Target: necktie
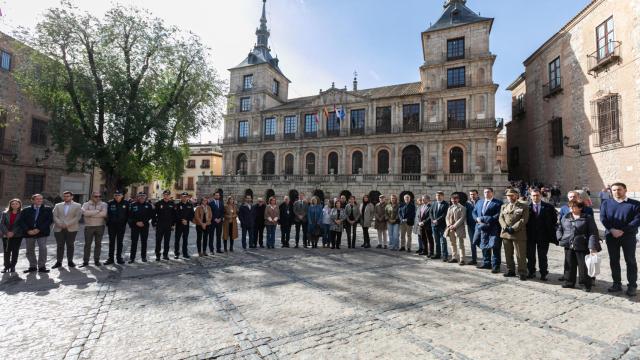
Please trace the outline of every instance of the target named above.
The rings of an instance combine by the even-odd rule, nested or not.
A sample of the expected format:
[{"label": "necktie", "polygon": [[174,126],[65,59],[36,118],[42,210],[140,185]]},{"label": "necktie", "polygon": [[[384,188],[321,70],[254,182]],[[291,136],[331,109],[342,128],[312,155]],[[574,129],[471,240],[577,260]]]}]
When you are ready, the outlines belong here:
[{"label": "necktie", "polygon": [[36,207],[35,210],[35,219],[34,219],[37,223],[37,221],[39,214],[39,207]]},{"label": "necktie", "polygon": [[534,210],[537,216],[538,214],[539,216],[539,205],[537,204],[534,205]]},{"label": "necktie", "polygon": [[488,206],[488,204],[491,202],[487,200],[486,199],[483,205],[483,207],[482,214],[484,215]]}]

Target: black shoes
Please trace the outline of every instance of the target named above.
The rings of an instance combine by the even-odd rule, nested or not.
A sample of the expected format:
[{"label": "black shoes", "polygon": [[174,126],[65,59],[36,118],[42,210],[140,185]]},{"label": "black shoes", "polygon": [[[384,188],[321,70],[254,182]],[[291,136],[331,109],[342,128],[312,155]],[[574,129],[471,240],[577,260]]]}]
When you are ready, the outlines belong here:
[{"label": "black shoes", "polygon": [[375,247],[378,249],[382,249],[382,244],[381,246],[380,244]]},{"label": "black shoes", "polygon": [[61,263],[57,262],[52,266],[52,269],[60,268],[62,266]]},{"label": "black shoes", "polygon": [[505,277],[516,277],[516,274],[513,272],[508,272],[503,275]]},{"label": "black shoes", "polygon": [[131,264],[135,263],[135,258],[134,260],[133,258],[129,260],[128,263]]},{"label": "black shoes", "polygon": [[[163,258],[165,260],[169,260],[169,259],[168,255],[164,255]],[[143,262],[145,262],[146,259],[143,258]]]},{"label": "black shoes", "polygon": [[95,261],[94,264],[95,266],[99,267],[103,264],[99,261]]},{"label": "black shoes", "polygon": [[528,279],[532,279],[536,278],[536,274],[534,273],[529,273],[527,276]]},{"label": "black shoes", "polygon": [[41,273],[49,273],[50,271],[51,270],[44,268],[46,267],[42,267],[38,269],[38,272]]},{"label": "black shoes", "polygon": [[87,262],[83,262],[80,266],[80,268],[83,268],[88,266],[90,264]]},{"label": "black shoes", "polygon": [[68,266],[71,268],[75,268],[76,266],[76,264],[74,262],[70,261],[69,263],[68,261]]},{"label": "black shoes", "polygon": [[434,255],[436,256],[433,256],[430,258],[434,260],[441,259],[441,255]]},{"label": "black shoes", "polygon": [[29,273],[36,272],[37,270],[37,268],[33,267],[32,267],[28,268],[29,269],[22,271],[25,273]]},{"label": "black shoes", "polygon": [[398,250],[401,251],[405,251],[406,250],[405,247],[402,247]]},{"label": "black shoes", "polygon": [[117,263],[119,264],[123,264],[126,262],[121,258],[119,259],[117,259]]},{"label": "black shoes", "polygon": [[571,289],[575,288],[575,285],[573,284],[564,284],[560,287],[565,288],[571,288]]},{"label": "black shoes", "polygon": [[476,260],[473,260],[467,264],[471,265],[477,265],[478,264]]},{"label": "black shoes", "polygon": [[558,281],[563,282],[561,281],[565,281],[565,279],[564,275],[562,276],[559,278],[558,277]]},{"label": "black shoes", "polygon": [[190,255],[186,254],[182,256],[184,257],[182,258],[189,259],[192,257]]},{"label": "black shoes", "polygon": [[[547,281],[548,279],[546,274],[544,274],[540,276],[540,280],[543,281]],[[534,276],[535,278],[535,275]]]},{"label": "black shoes", "polygon": [[611,293],[615,293],[622,292],[622,285],[620,284],[614,283],[611,287],[607,289],[607,292]]},{"label": "black shoes", "polygon": [[147,262],[147,258],[145,257],[141,259],[142,261],[142,262],[146,263]]},{"label": "black shoes", "polygon": [[500,273],[500,269],[492,269],[491,272],[492,274],[496,274]]},{"label": "black shoes", "polygon": [[114,264],[114,263],[113,259],[109,259],[103,264],[106,265],[110,265]]},{"label": "black shoes", "polygon": [[9,272],[9,268],[5,268],[0,272],[3,273],[8,273]]},{"label": "black shoes", "polygon": [[523,275],[520,275],[519,278],[521,281],[525,281],[527,280],[527,276]]},{"label": "black shoes", "polygon": [[161,257],[160,256],[156,256],[156,262],[160,262],[161,261]]},{"label": "black shoes", "polygon": [[630,297],[635,297],[637,294],[637,288],[635,287],[629,287],[627,291],[626,290],[626,295]]}]

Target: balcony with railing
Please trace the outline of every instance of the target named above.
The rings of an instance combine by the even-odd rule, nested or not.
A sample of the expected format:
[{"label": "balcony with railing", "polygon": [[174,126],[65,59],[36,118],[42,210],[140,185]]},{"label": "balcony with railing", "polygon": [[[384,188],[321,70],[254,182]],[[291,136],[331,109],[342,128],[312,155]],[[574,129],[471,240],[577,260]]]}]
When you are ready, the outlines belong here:
[{"label": "balcony with railing", "polygon": [[465,51],[463,56],[449,56],[448,51],[443,51],[437,54],[429,54],[429,55],[425,64],[426,66],[456,61],[465,60],[476,59],[495,56],[490,51],[482,50],[475,49],[470,47],[466,47]]},{"label": "balcony with railing", "polygon": [[556,77],[546,84],[543,85],[543,96],[545,100],[549,99],[557,95],[563,91],[562,84],[562,77]]},{"label": "balcony with railing", "polygon": [[617,41],[612,41],[601,47],[593,53],[588,56],[588,64],[589,74],[595,76],[599,72],[607,68],[612,64],[621,62],[621,42]]},{"label": "balcony with railing", "polygon": [[449,174],[441,173],[413,174],[369,174],[347,175],[269,175],[238,175],[216,176],[203,175],[198,177],[197,185],[222,185],[226,184],[247,186],[263,184],[275,185],[302,184],[310,184],[323,185],[336,183],[372,186],[383,183],[414,183],[424,185],[471,185],[476,186],[493,184],[494,182],[507,184],[507,174],[502,173],[496,174],[491,173],[479,174]]}]

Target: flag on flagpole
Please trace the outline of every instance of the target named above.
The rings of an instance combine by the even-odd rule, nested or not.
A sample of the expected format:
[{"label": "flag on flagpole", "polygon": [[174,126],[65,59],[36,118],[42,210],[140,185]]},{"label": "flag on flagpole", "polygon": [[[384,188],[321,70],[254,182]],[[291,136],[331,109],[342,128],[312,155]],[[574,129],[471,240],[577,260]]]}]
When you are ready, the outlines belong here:
[{"label": "flag on flagpole", "polygon": [[323,109],[323,113],[326,121],[327,120],[329,119],[329,113],[327,108],[326,105]]},{"label": "flag on flagpole", "polygon": [[345,113],[343,108],[341,105],[339,108],[334,105],[334,110],[336,114],[336,117],[339,123],[340,122],[345,118]]}]

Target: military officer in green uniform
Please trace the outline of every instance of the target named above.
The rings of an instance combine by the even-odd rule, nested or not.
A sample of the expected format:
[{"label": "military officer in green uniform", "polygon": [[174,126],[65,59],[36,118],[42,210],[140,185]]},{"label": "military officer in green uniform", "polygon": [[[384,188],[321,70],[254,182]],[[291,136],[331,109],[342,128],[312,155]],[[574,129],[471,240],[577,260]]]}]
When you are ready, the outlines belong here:
[{"label": "military officer in green uniform", "polygon": [[500,235],[503,241],[508,271],[503,275],[506,277],[516,277],[514,258],[514,248],[517,258],[517,270],[520,280],[524,281],[527,277],[527,259],[526,244],[527,240],[526,227],[529,216],[529,210],[527,204],[518,201],[519,193],[515,190],[509,189],[506,194],[509,201],[502,205],[500,213],[499,220],[502,230]]}]

